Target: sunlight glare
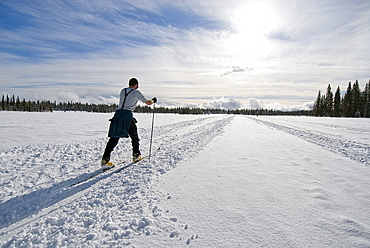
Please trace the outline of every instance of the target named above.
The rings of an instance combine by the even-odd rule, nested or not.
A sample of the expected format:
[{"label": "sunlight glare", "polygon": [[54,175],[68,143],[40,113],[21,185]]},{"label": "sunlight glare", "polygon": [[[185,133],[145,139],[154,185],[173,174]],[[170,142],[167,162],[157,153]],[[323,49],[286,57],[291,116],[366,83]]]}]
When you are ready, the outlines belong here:
[{"label": "sunlight glare", "polygon": [[225,45],[227,50],[234,56],[243,58],[243,62],[251,62],[256,59],[266,56],[272,50],[272,45],[265,36],[276,27],[277,23],[273,8],[266,3],[258,2],[249,2],[238,8],[233,14],[231,20],[235,30],[235,32],[231,34],[230,38]]}]

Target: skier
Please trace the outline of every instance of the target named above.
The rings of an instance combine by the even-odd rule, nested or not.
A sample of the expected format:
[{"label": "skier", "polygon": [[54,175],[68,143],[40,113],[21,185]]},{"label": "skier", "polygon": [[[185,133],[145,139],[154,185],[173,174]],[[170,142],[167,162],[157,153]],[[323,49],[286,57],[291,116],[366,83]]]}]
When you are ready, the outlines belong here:
[{"label": "skier", "polygon": [[111,122],[108,134],[109,140],[106,145],[106,147],[102,158],[101,165],[103,168],[107,168],[114,167],[114,164],[110,160],[110,155],[113,150],[118,143],[119,139],[123,137],[126,138],[130,137],[132,141],[133,153],[133,162],[136,162],[142,160],[141,154],[139,148],[139,139],[137,131],[136,120],[133,116],[132,112],[136,107],[138,100],[139,100],[148,105],[152,105],[152,104],[157,102],[156,96],[151,100],[147,100],[142,93],[138,90],[139,84],[138,80],[135,78],[131,78],[129,81],[129,87],[121,90],[120,95],[120,102],[116,111],[113,118],[110,120]]}]

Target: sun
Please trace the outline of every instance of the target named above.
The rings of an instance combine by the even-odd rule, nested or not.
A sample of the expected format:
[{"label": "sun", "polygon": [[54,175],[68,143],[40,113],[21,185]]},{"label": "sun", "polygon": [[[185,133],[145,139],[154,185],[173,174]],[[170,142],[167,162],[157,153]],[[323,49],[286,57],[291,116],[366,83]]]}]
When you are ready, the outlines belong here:
[{"label": "sun", "polygon": [[246,61],[252,61],[259,58],[264,57],[269,54],[273,47],[266,36],[277,26],[277,21],[273,6],[262,2],[257,1],[253,2],[249,2],[237,8],[230,17],[233,28],[233,33],[232,31],[225,45],[226,49],[234,56],[241,56]]}]

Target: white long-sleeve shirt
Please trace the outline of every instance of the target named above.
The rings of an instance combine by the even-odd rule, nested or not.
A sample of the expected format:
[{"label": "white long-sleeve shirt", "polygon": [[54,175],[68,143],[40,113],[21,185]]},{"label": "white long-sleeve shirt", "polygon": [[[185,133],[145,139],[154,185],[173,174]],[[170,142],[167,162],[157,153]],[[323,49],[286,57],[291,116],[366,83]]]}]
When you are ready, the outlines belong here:
[{"label": "white long-sleeve shirt", "polygon": [[[147,100],[142,93],[138,90],[130,88],[125,88],[121,90],[120,95],[120,101],[119,105],[117,109],[122,109],[132,111],[134,111],[136,107],[138,100],[139,100],[145,103]],[[125,100],[125,89],[127,94],[129,92],[131,92],[127,95],[126,102]],[[123,108],[122,107],[124,100],[125,102]]]}]

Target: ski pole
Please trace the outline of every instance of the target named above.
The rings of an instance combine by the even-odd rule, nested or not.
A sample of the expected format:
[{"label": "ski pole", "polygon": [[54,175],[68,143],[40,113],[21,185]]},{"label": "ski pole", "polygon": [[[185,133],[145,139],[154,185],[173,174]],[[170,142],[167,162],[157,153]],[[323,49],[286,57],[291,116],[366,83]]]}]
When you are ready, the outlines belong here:
[{"label": "ski pole", "polygon": [[149,163],[150,163],[151,154],[152,146],[153,135],[154,123],[155,106],[155,102],[153,105],[153,113],[152,120],[151,135],[150,142],[149,157],[148,155]]}]

